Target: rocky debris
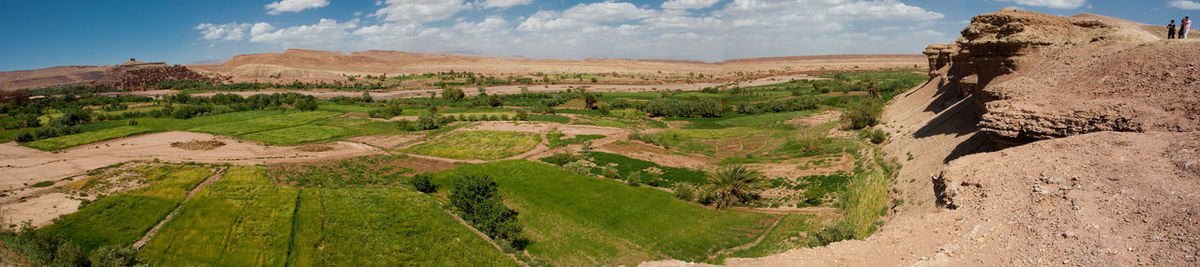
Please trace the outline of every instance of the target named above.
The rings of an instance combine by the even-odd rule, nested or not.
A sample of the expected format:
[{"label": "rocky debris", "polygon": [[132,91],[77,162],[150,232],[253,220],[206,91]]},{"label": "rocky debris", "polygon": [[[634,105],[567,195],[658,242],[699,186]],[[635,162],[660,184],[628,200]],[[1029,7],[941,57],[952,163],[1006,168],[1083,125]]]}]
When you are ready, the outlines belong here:
[{"label": "rocky debris", "polygon": [[1121,265],[1145,264],[1152,265],[1194,265],[1200,263],[1197,253],[1200,248],[1200,193],[1200,174],[1194,167],[1200,160],[1200,135],[1185,133],[1132,133],[1102,132],[1033,143],[996,152],[967,156],[953,162],[934,177],[945,190],[938,197],[949,207],[958,207],[953,213],[971,223],[981,225],[992,224],[1005,231],[979,243],[979,248],[966,250],[968,260],[978,254],[1002,253],[1013,257],[998,258],[1000,265],[1046,263]]},{"label": "rocky debris", "polygon": [[163,81],[174,80],[187,80],[208,81],[215,80],[214,78],[195,72],[184,66],[178,65],[168,65],[162,62],[154,63],[148,63],[138,62],[131,59],[131,61],[117,65],[105,71],[102,78],[91,83],[95,85],[113,87],[117,88],[142,89],[155,85]]}]

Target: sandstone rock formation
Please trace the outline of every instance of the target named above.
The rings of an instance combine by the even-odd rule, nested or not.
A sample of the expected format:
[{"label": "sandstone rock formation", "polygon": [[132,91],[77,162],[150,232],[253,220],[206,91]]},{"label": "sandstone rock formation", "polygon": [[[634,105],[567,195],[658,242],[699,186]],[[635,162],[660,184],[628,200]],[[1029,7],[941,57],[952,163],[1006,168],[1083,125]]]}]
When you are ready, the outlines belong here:
[{"label": "sandstone rock formation", "polygon": [[976,17],[954,44],[931,45],[925,52],[930,61],[931,73],[943,70],[951,82],[965,94],[977,96],[977,111],[982,114],[980,125],[997,143],[1007,146],[1098,131],[1193,131],[1200,127],[1200,97],[1196,97],[1200,72],[1195,65],[1200,56],[1200,42],[1154,42],[1161,38],[1142,25],[1117,19],[1094,15],[1060,17],[1019,10],[1004,10]]}]

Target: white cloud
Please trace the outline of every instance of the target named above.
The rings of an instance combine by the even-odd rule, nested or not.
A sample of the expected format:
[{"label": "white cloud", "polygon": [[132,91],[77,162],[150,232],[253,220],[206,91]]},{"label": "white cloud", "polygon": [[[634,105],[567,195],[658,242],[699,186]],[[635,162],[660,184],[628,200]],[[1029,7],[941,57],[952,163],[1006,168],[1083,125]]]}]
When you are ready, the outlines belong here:
[{"label": "white cloud", "polygon": [[459,12],[468,8],[468,5],[461,0],[388,0],[382,3],[376,3],[386,5],[372,15],[381,17],[386,21],[402,23],[421,23],[438,21],[450,18]]},{"label": "white cloud", "polygon": [[695,9],[701,9],[710,7],[719,2],[721,0],[670,0],[665,2],[660,6],[664,9],[682,10]]},{"label": "white cloud", "polygon": [[[496,11],[481,18],[471,18],[479,11],[487,12],[487,1],[390,0],[378,3],[380,7],[371,16],[379,19],[340,21],[324,19],[315,24],[287,27],[262,22],[251,25],[239,24],[223,28],[216,25],[195,28],[206,38],[227,39],[225,32],[238,32],[249,37],[250,42],[278,45],[282,48],[302,48],[350,51],[377,49],[438,53],[465,53],[496,56],[517,56],[535,58],[651,58],[717,61],[731,58],[840,53],[916,53],[930,43],[951,41],[954,34],[931,31],[945,15],[895,0],[747,0],[711,1],[707,8],[718,6],[717,10],[701,14],[685,8],[701,6],[705,1],[671,1],[684,6],[665,5],[661,7],[641,6],[626,2],[608,1],[575,5],[563,10],[540,10],[516,18]],[[472,16],[460,15],[470,9]]]},{"label": "white cloud", "polygon": [[266,13],[273,15],[280,14],[286,12],[299,12],[308,9],[315,9],[324,7],[329,5],[329,0],[281,0],[283,1],[273,2],[264,7],[269,11]]},{"label": "white cloud", "polygon": [[1200,2],[1191,1],[1185,0],[1176,0],[1168,2],[1170,6],[1181,9],[1188,10],[1200,10]]},{"label": "white cloud", "polygon": [[482,5],[488,8],[500,8],[502,9],[511,7],[531,4],[534,0],[486,0]]},{"label": "white cloud", "polygon": [[251,29],[250,42],[270,43],[279,44],[285,47],[292,48],[336,48],[350,36],[350,31],[358,27],[359,21],[356,19],[341,23],[336,20],[330,19],[321,19],[317,24],[309,25],[304,25],[278,29],[267,23],[257,23]]},{"label": "white cloud", "polygon": [[1043,7],[1059,9],[1076,9],[1083,6],[1087,3],[1087,0],[997,0],[1003,2],[1013,2],[1022,5]]},{"label": "white cloud", "polygon": [[216,25],[208,23],[204,23],[192,28],[201,32],[201,37],[206,40],[215,41],[227,41],[242,40],[245,35],[245,31],[251,27],[250,24],[242,23],[231,23]]}]

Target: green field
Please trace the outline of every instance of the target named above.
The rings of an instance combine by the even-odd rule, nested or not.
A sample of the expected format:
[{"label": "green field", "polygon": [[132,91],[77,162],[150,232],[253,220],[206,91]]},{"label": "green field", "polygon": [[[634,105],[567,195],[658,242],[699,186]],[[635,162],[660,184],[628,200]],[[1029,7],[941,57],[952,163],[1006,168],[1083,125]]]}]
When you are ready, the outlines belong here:
[{"label": "green field", "polygon": [[144,166],[133,169],[130,173],[138,176],[141,181],[151,184],[147,187],[136,189],[120,195],[106,196],[85,206],[78,211],[60,218],[41,231],[57,232],[75,241],[86,251],[107,245],[129,245],[141,238],[145,233],[175,208],[187,195],[190,190],[205,179],[212,175],[210,168],[196,165],[173,165],[171,166]]},{"label": "green field", "polygon": [[301,191],[296,217],[292,256],[289,260],[289,265],[302,266],[395,266],[400,265],[423,266],[439,265],[452,266],[515,266],[514,262],[455,220],[430,198],[405,189],[362,188],[358,189],[305,189]]},{"label": "green field", "polygon": [[282,186],[272,183],[263,167],[232,167],[222,180],[207,186],[181,210],[138,255],[156,266],[220,265],[225,266],[314,266],[347,265],[384,266],[407,265],[511,266],[516,264],[466,227],[456,221],[430,198],[402,188],[351,188],[335,189]]},{"label": "green field", "polygon": [[288,256],[293,216],[298,192],[298,188],[276,186],[268,181],[263,168],[236,166],[230,168],[220,181],[208,185],[184,205],[179,214],[162,228],[151,242],[141,249],[140,255],[150,260],[151,265],[238,265],[279,266],[285,264]]},{"label": "green field", "polygon": [[764,232],[775,215],[752,213],[727,210],[717,211],[677,199],[668,193],[647,187],[633,187],[611,180],[576,175],[550,165],[526,161],[516,160],[464,166],[437,174],[434,181],[444,186],[455,175],[471,172],[487,174],[496,180],[508,206],[520,212],[519,220],[534,241],[526,250],[533,256],[555,265],[631,265],[648,260],[671,258],[689,261],[707,261],[709,254],[750,242]]},{"label": "green field", "polygon": [[[706,174],[702,171],[680,168],[662,166],[656,163],[632,158],[622,155],[603,152],[591,151],[579,152],[583,158],[599,166],[611,166],[616,169],[618,174],[624,177],[636,172],[640,172],[643,179],[640,183],[667,188],[671,187],[676,183],[684,182],[694,185],[700,185],[705,183],[705,178]],[[597,175],[603,175],[603,170],[598,167],[593,167],[591,173]],[[549,163],[553,163],[553,157],[539,159]],[[661,174],[651,173],[653,172],[661,172]],[[658,171],[650,171],[656,169]]]},{"label": "green field", "polygon": [[530,150],[537,146],[541,139],[538,135],[531,133],[499,131],[454,131],[431,140],[406,149],[403,151],[424,155],[455,159],[467,159],[490,160],[500,159],[520,154]]}]

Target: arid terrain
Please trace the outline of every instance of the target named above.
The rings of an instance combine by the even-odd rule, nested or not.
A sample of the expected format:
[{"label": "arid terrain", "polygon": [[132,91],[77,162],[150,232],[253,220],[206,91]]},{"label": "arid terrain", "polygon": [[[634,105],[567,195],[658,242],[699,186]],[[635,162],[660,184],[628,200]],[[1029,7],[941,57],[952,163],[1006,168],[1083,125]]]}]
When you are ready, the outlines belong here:
[{"label": "arid terrain", "polygon": [[[475,265],[803,266],[1200,265],[1200,95],[1200,40],[1165,40],[1162,28],[1089,13],[1070,17],[1007,9],[974,17],[954,43],[930,45],[922,55],[805,56],[704,62],[612,59],[544,60],[372,51],[348,53],[292,49],[279,53],[241,55],[219,64],[177,66],[133,61],[110,67],[64,67],[0,73],[0,91],[67,85],[111,89],[76,99],[51,90],[33,99],[23,95],[3,118],[0,148],[0,212],[6,229],[23,224],[40,235],[0,234],[0,265],[34,265],[50,262],[23,238],[56,238],[58,250],[100,251],[128,247],[146,264],[335,265],[361,260],[380,265],[430,264]],[[741,186],[761,190],[744,196],[721,182],[725,175],[761,179]],[[467,189],[485,191],[473,196],[488,201],[463,206]]]}]

